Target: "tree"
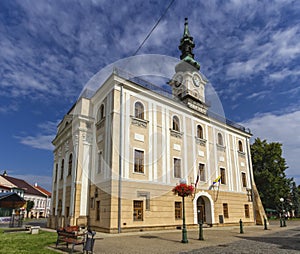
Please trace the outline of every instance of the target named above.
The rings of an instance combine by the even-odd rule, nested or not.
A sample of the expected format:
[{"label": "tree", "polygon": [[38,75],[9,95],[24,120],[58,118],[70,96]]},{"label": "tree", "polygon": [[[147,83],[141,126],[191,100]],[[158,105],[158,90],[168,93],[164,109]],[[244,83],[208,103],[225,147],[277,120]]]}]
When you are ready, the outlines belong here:
[{"label": "tree", "polygon": [[261,198],[262,202],[266,208],[281,210],[282,205],[279,198],[284,198],[285,202],[284,206],[286,207],[290,198],[290,187],[292,180],[286,177],[285,171],[287,168],[285,159],[282,156],[282,144],[275,142],[269,143],[265,140],[261,141],[258,137],[251,146],[251,150],[253,169],[255,182]]},{"label": "tree", "polygon": [[28,218],[28,215],[31,210],[34,206],[34,201],[28,200],[27,201],[26,207],[27,215]]},{"label": "tree", "polygon": [[300,213],[300,186],[297,187],[295,182],[293,181],[291,185],[291,209],[293,209],[295,213],[295,216],[298,217]]}]

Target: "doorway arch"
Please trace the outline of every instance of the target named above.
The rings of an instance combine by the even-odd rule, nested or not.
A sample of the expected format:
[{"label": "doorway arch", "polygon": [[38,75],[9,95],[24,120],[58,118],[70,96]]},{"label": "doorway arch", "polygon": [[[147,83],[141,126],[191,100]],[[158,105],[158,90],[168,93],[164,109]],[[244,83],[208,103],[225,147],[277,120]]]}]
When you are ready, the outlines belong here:
[{"label": "doorway arch", "polygon": [[202,192],[198,192],[195,196],[194,201],[193,199],[194,217],[194,224],[198,224],[198,221],[200,217],[204,223],[211,224],[211,225],[215,223],[214,216],[214,203],[210,195],[207,193],[203,191]]}]

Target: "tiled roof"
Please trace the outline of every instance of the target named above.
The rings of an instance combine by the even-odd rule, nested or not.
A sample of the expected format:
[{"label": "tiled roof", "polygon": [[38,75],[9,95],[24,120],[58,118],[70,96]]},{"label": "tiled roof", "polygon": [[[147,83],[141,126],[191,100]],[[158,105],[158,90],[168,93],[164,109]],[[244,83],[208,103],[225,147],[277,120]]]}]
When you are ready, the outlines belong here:
[{"label": "tiled roof", "polygon": [[34,187],[44,194],[48,196],[49,197],[51,197],[51,193],[40,186],[36,185]]},{"label": "tiled roof", "polygon": [[45,196],[47,195],[43,193],[36,189],[31,185],[25,181],[24,180],[15,178],[10,176],[4,175],[2,175],[4,178],[15,185],[19,188],[23,189],[26,195],[27,194],[28,194],[40,196]]}]

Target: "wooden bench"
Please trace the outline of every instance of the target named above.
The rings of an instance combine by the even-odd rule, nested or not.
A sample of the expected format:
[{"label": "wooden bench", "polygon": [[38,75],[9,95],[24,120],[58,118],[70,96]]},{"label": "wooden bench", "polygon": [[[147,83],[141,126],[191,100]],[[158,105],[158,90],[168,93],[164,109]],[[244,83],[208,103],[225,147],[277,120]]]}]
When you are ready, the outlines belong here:
[{"label": "wooden bench", "polygon": [[84,245],[86,238],[86,232],[80,231],[78,226],[67,226],[69,227],[62,228],[58,228],[57,231],[57,236],[56,247],[61,243],[66,243],[67,249],[69,244],[72,244],[72,248],[70,253],[73,253],[75,244],[76,245]]}]

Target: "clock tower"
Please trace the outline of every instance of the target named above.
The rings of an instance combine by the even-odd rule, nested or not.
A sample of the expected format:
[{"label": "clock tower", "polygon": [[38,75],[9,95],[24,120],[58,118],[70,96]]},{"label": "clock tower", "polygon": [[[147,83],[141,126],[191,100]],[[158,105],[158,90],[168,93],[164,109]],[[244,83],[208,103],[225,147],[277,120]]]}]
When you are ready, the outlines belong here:
[{"label": "clock tower", "polygon": [[172,87],[172,92],[174,97],[179,99],[188,105],[187,106],[201,113],[206,114],[208,107],[205,102],[205,86],[208,81],[204,77],[199,71],[200,69],[200,64],[194,59],[194,55],[192,51],[195,46],[193,39],[189,32],[188,25],[188,19],[185,17],[184,32],[180,42],[179,49],[182,53],[180,57],[181,61],[175,66],[175,74],[172,79],[169,83]]}]

